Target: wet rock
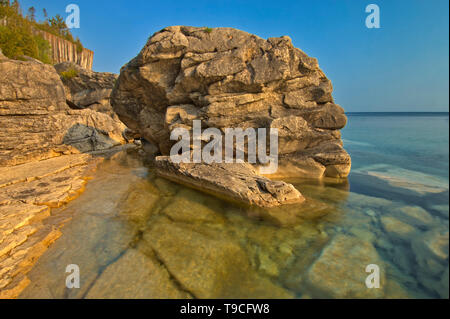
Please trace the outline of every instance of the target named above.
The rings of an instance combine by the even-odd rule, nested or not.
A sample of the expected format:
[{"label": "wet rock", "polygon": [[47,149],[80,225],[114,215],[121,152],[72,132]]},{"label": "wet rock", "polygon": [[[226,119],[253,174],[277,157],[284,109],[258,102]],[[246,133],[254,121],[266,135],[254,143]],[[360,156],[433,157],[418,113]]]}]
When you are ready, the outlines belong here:
[{"label": "wet rock", "polygon": [[216,223],[223,224],[225,220],[223,216],[218,213],[206,205],[212,203],[202,203],[195,199],[196,195],[194,191],[188,190],[182,190],[174,200],[162,210],[162,213],[169,217],[170,219],[178,222],[195,223]]},{"label": "wet rock", "polygon": [[212,231],[190,228],[183,224],[174,223],[167,220],[161,220],[152,224],[149,230],[145,232],[144,239],[153,249],[157,257],[183,288],[197,298],[292,298],[291,294],[284,289],[275,285],[267,279],[258,275],[252,270],[248,258],[237,242],[225,234]]},{"label": "wet rock", "polygon": [[[322,252],[318,259],[312,265],[306,275],[306,283],[313,297],[320,298],[382,298],[384,295],[384,290],[385,278],[383,264],[375,248],[369,243],[356,238],[344,235],[337,235],[331,242]],[[380,268],[380,288],[367,289],[365,282],[369,274],[365,272],[366,266],[370,264],[377,264]]]},{"label": "wet rock", "polygon": [[430,271],[435,272],[439,269],[433,270],[433,267],[428,267],[431,261],[433,260],[437,262],[442,263],[448,262],[449,250],[449,234],[448,229],[442,228],[436,228],[425,233],[421,236],[415,238],[412,243],[412,246],[417,258],[420,266]]},{"label": "wet rock", "polygon": [[431,208],[437,212],[438,212],[440,216],[448,220],[449,218],[449,205],[433,205]]},{"label": "wet rock", "polygon": [[[136,233],[136,227],[130,225],[126,227],[105,217],[111,215],[118,218],[120,209],[126,202],[121,194],[127,191],[131,184],[137,186],[139,170],[135,169],[132,174],[124,175],[125,169],[119,165],[107,171],[112,161],[104,161],[101,165],[108,173],[108,177],[100,176],[91,182],[97,185],[97,191],[78,198],[83,209],[71,208],[77,201],[73,201],[60,208],[53,208],[69,201],[74,192],[82,191],[76,187],[84,187],[87,177],[91,176],[100,159],[94,159],[84,153],[55,158],[35,163],[28,163],[17,167],[17,171],[13,169],[4,181],[9,185],[1,188],[13,196],[23,193],[22,201],[9,197],[9,203],[3,206],[0,203],[1,220],[6,220],[7,238],[21,232],[24,227],[29,227],[34,231],[26,236],[26,240],[12,249],[3,261],[0,255],[0,267],[8,270],[0,275],[0,281],[7,285],[0,289],[0,294],[9,298],[17,297],[25,287],[23,279],[31,285],[26,288],[35,297],[51,298],[78,297],[83,295],[91,282],[96,278],[98,271],[128,247]],[[81,290],[65,294],[65,267],[73,263],[78,264],[84,273]],[[48,248],[61,234],[60,228],[73,217],[76,219],[64,229],[66,235],[55,243],[56,247],[62,247],[65,253],[44,255]],[[41,276],[39,263],[46,258],[54,258],[58,261],[51,265],[53,276]],[[43,190],[51,191],[47,194],[33,195]],[[36,201],[45,200],[49,202],[37,206]],[[14,192],[13,188],[26,190],[29,185],[28,191]],[[77,234],[76,239],[70,237],[71,230]],[[26,177],[30,177],[30,181],[26,181]],[[85,231],[85,235],[77,236]],[[82,183],[75,182],[78,178]]]},{"label": "wet rock", "polygon": [[293,46],[290,37],[271,38],[266,40],[239,30],[228,28],[215,28],[209,33],[203,28],[174,26],[166,28],[152,35],[140,53],[123,68],[112,94],[112,104],[114,109],[127,126],[140,133],[143,138],[157,146],[160,154],[167,156],[173,143],[169,138],[171,129],[180,125],[188,129],[192,128],[192,120],[201,120],[203,127],[215,127],[221,129],[231,127],[280,128],[280,147],[279,176],[293,176],[319,178],[324,176],[337,177],[347,177],[351,164],[350,155],[343,149],[339,130],[346,125],[347,119],[342,108],[334,103],[332,96],[332,85],[319,67],[317,61]]},{"label": "wet rock", "polygon": [[384,230],[394,239],[407,240],[418,230],[413,226],[401,221],[395,217],[387,216],[383,216],[380,220]]},{"label": "wet rock", "polygon": [[447,298],[449,288],[448,284],[449,252],[449,233],[448,228],[442,227],[438,227],[428,231],[417,237],[412,242],[412,248],[415,254],[418,266],[417,273],[419,281],[427,288],[439,294],[441,298]]},{"label": "wet rock", "polygon": [[348,231],[356,237],[364,241],[366,241],[372,243],[375,241],[376,235],[371,231],[366,228],[362,227],[353,227]]},{"label": "wet rock", "polygon": [[[171,280],[168,272],[155,261],[134,249],[128,249],[120,258],[105,269],[94,283],[86,295],[86,299],[131,299],[184,299],[191,298],[191,295],[179,289],[176,284]],[[122,276],[122,274],[127,274],[127,276]]]},{"label": "wet rock", "polygon": [[[387,183],[386,185],[391,186],[390,191],[407,196],[411,196],[411,192],[414,192],[414,196],[422,196],[432,194],[436,194],[448,192],[448,182],[444,179],[438,178],[434,176],[420,172],[404,169],[396,166],[385,164],[375,164],[355,170],[355,172],[375,177]],[[382,189],[385,190],[386,186]]]},{"label": "wet rock", "polygon": [[269,255],[263,252],[259,252],[259,270],[267,275],[271,277],[278,277],[279,275],[279,270],[277,265],[269,256]]},{"label": "wet rock", "polygon": [[127,193],[120,199],[119,204],[120,215],[126,218],[131,222],[135,223],[139,228],[143,229],[150,216],[157,210],[158,204],[160,201],[160,195],[156,187],[146,180],[142,181],[139,181],[132,185]]},{"label": "wet rock", "polygon": [[194,188],[230,199],[242,203],[264,207],[272,207],[284,204],[300,203],[304,201],[303,196],[292,185],[282,182],[276,182],[257,175],[255,170],[248,164],[215,164],[175,163],[170,160],[170,157],[161,157],[156,157],[155,164],[158,175],[187,185]]},{"label": "wet rock", "polygon": [[412,225],[417,226],[429,226],[434,223],[434,219],[427,211],[422,208],[418,206],[405,206],[400,208],[399,209],[399,215]]},{"label": "wet rock", "polygon": [[60,206],[77,197],[84,188],[87,178],[100,159],[94,159],[84,154],[71,155],[18,165],[12,169],[8,167],[0,168],[0,220],[0,267],[4,270],[0,272],[0,295],[5,298],[16,298],[28,281],[26,275],[37,260],[46,250],[61,234],[59,228],[68,220],[64,218],[59,218],[51,215],[51,209]]}]

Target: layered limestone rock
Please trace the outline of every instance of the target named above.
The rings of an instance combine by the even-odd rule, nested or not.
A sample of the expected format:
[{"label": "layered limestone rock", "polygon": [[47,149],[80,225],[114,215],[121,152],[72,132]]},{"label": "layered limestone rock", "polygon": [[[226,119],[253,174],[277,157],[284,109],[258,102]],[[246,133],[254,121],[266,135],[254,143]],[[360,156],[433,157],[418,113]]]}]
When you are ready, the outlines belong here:
[{"label": "layered limestone rock", "polygon": [[125,142],[122,136],[125,126],[119,121],[106,114],[89,109],[73,110],[66,103],[64,87],[54,67],[31,60],[25,61],[17,61],[8,59],[0,53],[0,161],[0,298],[14,298],[29,284],[27,273],[46,250],[62,233],[58,230],[70,217],[54,215],[51,210],[64,204],[78,196],[83,190],[88,178],[92,173],[102,156],[115,151],[114,146],[118,146]]},{"label": "layered limestone rock", "polygon": [[272,207],[284,204],[302,203],[305,200],[301,193],[290,184],[280,181],[272,181],[267,178],[259,176],[250,164],[245,163],[221,164],[215,163],[211,164],[181,163],[173,163],[168,156],[161,156],[156,158],[155,162],[158,174],[167,178],[207,192],[239,202],[262,207]]},{"label": "layered limestone rock", "polygon": [[99,159],[95,159],[86,154],[75,154],[41,161],[28,163],[12,167],[0,167],[0,298],[15,298],[29,282],[26,275],[36,261],[61,234],[59,229],[69,218],[51,214],[51,209],[61,206],[77,196],[84,188],[88,177],[91,173]]},{"label": "layered limestone rock", "polygon": [[104,150],[125,142],[122,133],[126,127],[120,121],[112,119],[108,114],[97,112],[90,109],[76,110],[72,109],[67,105],[64,87],[57,72],[53,66],[31,61],[16,61],[0,56],[0,125],[2,129],[0,133],[0,166],[8,166],[46,159],[65,154]]},{"label": "layered limestone rock", "polygon": [[204,28],[176,26],[163,29],[152,36],[137,57],[124,66],[112,94],[113,108],[125,124],[155,146],[160,155],[168,155],[174,142],[169,139],[171,130],[177,127],[192,129],[192,120],[201,120],[203,128],[212,127],[221,128],[277,128],[279,132],[279,170],[273,175],[278,177],[295,176],[312,178],[331,177],[347,177],[351,164],[350,157],[343,148],[339,130],[345,126],[347,120],[343,109],[334,103],[331,83],[319,67],[317,60],[308,56],[302,51],[294,47],[289,37],[263,39],[245,32],[229,28],[218,28],[211,30]]},{"label": "layered limestone rock", "polygon": [[88,108],[111,115],[112,117],[117,118],[110,104],[110,95],[117,79],[118,75],[105,72],[95,72],[81,67],[73,63],[68,62],[64,62],[55,65],[55,69],[60,75],[70,71],[75,71],[75,75],[71,77],[61,76],[65,89],[67,103],[73,108],[78,109],[83,109]]}]

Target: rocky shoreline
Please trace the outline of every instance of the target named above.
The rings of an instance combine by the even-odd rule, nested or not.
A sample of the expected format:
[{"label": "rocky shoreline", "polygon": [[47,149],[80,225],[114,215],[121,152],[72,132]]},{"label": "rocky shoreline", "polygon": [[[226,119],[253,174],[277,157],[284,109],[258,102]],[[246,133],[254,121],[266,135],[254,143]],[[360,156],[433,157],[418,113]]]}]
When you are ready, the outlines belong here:
[{"label": "rocky shoreline", "polygon": [[[260,164],[174,164],[167,155],[173,143],[169,137],[170,130],[180,127],[192,130],[192,120],[200,120],[206,127],[223,129],[230,127],[279,129],[280,170],[271,177],[299,177],[319,179],[323,177],[346,178],[352,162],[343,148],[339,130],[346,125],[344,110],[333,102],[331,83],[319,68],[317,61],[293,46],[288,36],[264,40],[239,30],[220,28],[207,32],[202,28],[184,27],[169,27],[153,35],[139,55],[123,68],[120,75],[94,72],[69,63],[46,65],[35,60],[19,61],[8,59],[0,53],[0,125],[0,233],[0,298],[15,298],[30,282],[27,275],[38,259],[53,242],[61,236],[60,228],[71,219],[70,215],[53,215],[52,211],[68,203],[80,194],[99,163],[116,152],[136,148],[132,143],[136,138],[140,154],[154,165],[158,175],[196,189],[246,205],[268,208],[288,204],[300,205],[306,200],[293,185],[261,176],[257,172]],[[298,217],[286,211],[265,209],[261,216],[282,226],[295,223]],[[197,296],[208,295],[200,291]]]},{"label": "rocky shoreline", "polygon": [[[15,298],[29,282],[26,275],[40,256],[61,234],[59,230],[70,217],[52,216],[52,209],[62,206],[79,195],[100,161],[113,153],[134,146],[127,146],[123,133],[126,127],[110,112],[103,112],[109,108],[104,100],[108,98],[115,79],[106,74],[108,80],[103,83],[110,91],[103,91],[91,85],[91,104],[77,109],[70,108],[68,103],[72,97],[65,98],[69,87],[64,85],[54,67],[33,60],[21,61],[7,59],[0,53],[0,124],[1,128],[0,137],[0,298]],[[86,84],[78,89],[86,96],[86,87],[106,76],[78,68],[79,72],[90,76],[78,79]],[[103,109],[96,110],[93,106],[102,105]]]}]

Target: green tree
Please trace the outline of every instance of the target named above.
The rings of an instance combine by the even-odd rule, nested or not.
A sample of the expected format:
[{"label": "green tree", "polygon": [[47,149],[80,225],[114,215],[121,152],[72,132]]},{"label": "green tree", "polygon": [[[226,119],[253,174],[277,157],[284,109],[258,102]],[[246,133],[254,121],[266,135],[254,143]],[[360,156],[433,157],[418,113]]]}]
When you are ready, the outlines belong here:
[{"label": "green tree", "polygon": [[58,14],[56,16],[50,19],[49,20],[50,26],[56,31],[60,34],[62,35],[68,31],[69,30],[63,18]]},{"label": "green tree", "polygon": [[26,17],[23,16],[19,2],[16,0],[0,0],[0,46],[5,56],[14,59],[22,59],[25,55],[39,60],[45,63],[52,63],[52,52],[49,43],[41,36],[36,34],[36,28],[63,38],[75,44],[78,52],[82,51],[83,47],[79,39],[74,40],[72,35],[63,18],[59,15],[49,18],[45,9],[43,11],[46,20],[42,22],[36,22],[36,9],[32,7],[28,9]]},{"label": "green tree", "polygon": [[11,5],[11,6],[17,14],[21,14],[21,8],[19,3],[18,0],[13,0],[12,4]]}]

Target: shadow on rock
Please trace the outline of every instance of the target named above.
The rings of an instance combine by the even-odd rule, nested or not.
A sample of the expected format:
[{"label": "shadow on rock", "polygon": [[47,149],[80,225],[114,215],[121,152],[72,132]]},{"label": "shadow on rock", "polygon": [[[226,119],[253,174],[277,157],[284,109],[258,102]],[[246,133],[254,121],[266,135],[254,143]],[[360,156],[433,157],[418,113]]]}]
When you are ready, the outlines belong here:
[{"label": "shadow on rock", "polygon": [[63,139],[63,144],[68,145],[74,147],[82,153],[86,153],[96,151],[100,151],[107,150],[115,146],[120,145],[120,143],[109,136],[108,132],[103,131],[83,124],[78,123],[69,128]]}]

